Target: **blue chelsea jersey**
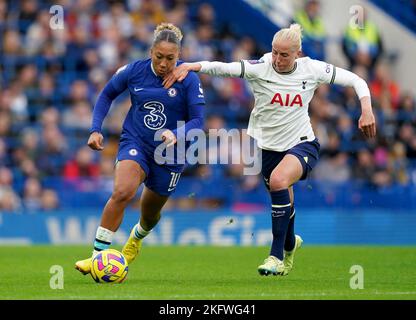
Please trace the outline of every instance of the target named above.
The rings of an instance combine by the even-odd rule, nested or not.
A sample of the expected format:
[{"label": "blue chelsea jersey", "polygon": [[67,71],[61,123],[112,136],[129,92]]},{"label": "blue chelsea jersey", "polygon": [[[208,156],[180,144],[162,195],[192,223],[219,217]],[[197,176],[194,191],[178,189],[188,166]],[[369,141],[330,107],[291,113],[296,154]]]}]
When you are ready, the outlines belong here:
[{"label": "blue chelsea jersey", "polygon": [[115,89],[121,91],[125,89],[129,89],[131,100],[131,107],[123,124],[123,130],[121,135],[121,139],[133,139],[141,143],[145,150],[151,152],[163,142],[154,138],[159,129],[166,129],[175,130],[178,126],[178,121],[182,121],[182,125],[189,120],[188,108],[192,105],[205,104],[203,92],[198,76],[194,72],[190,72],[186,78],[181,82],[176,82],[170,89],[165,89],[162,84],[163,79],[156,75],[151,65],[151,59],[137,61],[122,67],[118,70],[112,78],[111,82]]}]

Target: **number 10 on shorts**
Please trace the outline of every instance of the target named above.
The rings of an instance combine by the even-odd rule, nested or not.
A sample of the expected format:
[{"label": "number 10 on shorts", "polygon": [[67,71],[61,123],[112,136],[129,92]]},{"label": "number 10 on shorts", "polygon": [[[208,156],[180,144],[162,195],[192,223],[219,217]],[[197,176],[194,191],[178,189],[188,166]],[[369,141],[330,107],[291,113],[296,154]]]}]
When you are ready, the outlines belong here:
[{"label": "number 10 on shorts", "polygon": [[170,183],[168,189],[169,192],[174,190],[176,187],[178,183],[181,173],[179,173],[171,172],[172,179],[171,177]]}]

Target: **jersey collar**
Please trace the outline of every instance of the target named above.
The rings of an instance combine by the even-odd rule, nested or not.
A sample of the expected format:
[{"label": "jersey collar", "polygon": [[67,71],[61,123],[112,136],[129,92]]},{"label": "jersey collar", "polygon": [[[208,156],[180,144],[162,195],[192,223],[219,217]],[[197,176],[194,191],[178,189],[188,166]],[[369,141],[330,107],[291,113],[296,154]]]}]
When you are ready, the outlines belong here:
[{"label": "jersey collar", "polygon": [[[154,69],[152,60],[150,58],[150,63],[151,69],[153,73],[156,77],[161,77],[159,76],[158,76]],[[176,63],[176,66],[178,66],[178,60]]]},{"label": "jersey collar", "polygon": [[296,60],[293,68],[293,69],[289,71],[285,72],[280,72],[275,69],[273,65],[273,68],[278,74],[287,75],[294,73],[294,72],[297,68],[297,62]]},{"label": "jersey collar", "polygon": [[156,77],[159,77],[155,71],[154,69],[152,60],[150,60],[151,64],[150,63],[151,69],[153,73]]}]

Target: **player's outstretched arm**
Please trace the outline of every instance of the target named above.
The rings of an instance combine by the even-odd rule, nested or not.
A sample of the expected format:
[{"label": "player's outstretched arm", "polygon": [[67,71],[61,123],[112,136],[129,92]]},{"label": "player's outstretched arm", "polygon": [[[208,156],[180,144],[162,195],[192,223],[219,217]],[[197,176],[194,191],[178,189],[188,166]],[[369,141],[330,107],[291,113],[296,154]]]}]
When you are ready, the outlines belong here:
[{"label": "player's outstretched arm", "polygon": [[358,124],[359,128],[367,138],[371,138],[375,137],[376,133],[376,124],[374,115],[372,109],[371,102],[371,98],[370,91],[366,82],[356,74],[344,69],[337,67],[336,70],[336,74],[334,83],[344,86],[352,86],[360,100],[362,113],[359,119]]},{"label": "player's outstretched arm", "polygon": [[212,76],[227,77],[242,77],[242,62],[236,62],[226,63],[215,61],[211,62],[207,61],[201,61],[194,63],[184,63],[175,68],[173,72],[172,72],[164,78],[163,84],[165,88],[169,88],[171,86],[177,81],[182,81],[187,75],[191,71],[199,72],[207,74]]},{"label": "player's outstretched arm", "polygon": [[175,69],[164,78],[163,85],[166,89],[171,87],[176,81],[180,82],[184,80],[190,71],[200,72],[201,68],[201,64],[199,63],[183,63],[175,68]]}]

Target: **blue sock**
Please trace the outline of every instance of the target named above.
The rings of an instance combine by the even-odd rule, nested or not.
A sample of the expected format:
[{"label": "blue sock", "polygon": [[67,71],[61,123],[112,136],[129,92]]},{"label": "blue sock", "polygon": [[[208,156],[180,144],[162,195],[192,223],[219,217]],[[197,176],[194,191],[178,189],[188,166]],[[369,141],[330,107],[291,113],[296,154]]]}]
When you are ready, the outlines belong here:
[{"label": "blue sock", "polygon": [[274,256],[283,261],[283,252],[289,221],[290,212],[291,212],[290,198],[288,189],[283,190],[270,192],[272,203],[272,230],[273,238],[271,250],[270,255]]},{"label": "blue sock", "polygon": [[287,231],[286,238],[284,246],[284,250],[288,251],[292,251],[295,246],[295,235],[294,231],[295,213],[295,209],[293,205],[291,208],[290,218]]}]

